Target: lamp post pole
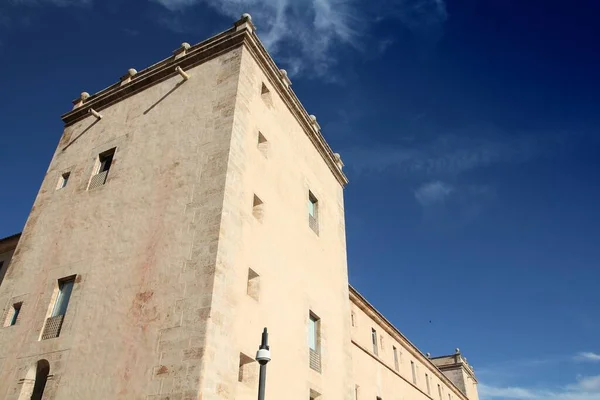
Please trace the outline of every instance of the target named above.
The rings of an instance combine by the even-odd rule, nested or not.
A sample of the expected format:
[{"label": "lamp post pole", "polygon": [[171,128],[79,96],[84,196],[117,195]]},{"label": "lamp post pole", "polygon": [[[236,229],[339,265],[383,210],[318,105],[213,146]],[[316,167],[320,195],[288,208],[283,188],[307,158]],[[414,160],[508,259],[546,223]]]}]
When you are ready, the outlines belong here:
[{"label": "lamp post pole", "polygon": [[270,351],[268,343],[268,334],[266,326],[263,331],[262,336],[261,344],[258,351],[256,356],[256,360],[260,365],[259,381],[258,396],[258,400],[265,400],[265,394],[266,372],[267,363],[271,360],[270,355]]}]

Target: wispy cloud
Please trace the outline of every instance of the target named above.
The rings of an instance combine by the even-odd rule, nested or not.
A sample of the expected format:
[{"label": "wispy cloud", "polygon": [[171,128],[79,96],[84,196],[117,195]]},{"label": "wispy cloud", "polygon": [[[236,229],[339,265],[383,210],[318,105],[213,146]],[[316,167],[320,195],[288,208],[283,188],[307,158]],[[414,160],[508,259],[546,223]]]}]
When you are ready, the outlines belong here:
[{"label": "wispy cloud", "polygon": [[[189,0],[151,0],[162,5],[168,10],[174,12],[197,5],[204,5],[227,17],[237,18],[246,11],[252,15],[260,36],[267,48],[281,60],[292,75],[307,72],[324,77],[337,60],[335,52],[339,45],[357,49],[362,48],[364,40],[371,26],[384,19],[393,18],[416,32],[439,29],[447,18],[443,0],[399,0],[393,1],[375,0]],[[378,10],[378,15],[372,15],[368,10]]]},{"label": "wispy cloud", "polygon": [[445,199],[454,191],[454,187],[446,183],[439,181],[432,182],[426,183],[417,188],[414,192],[415,199],[423,206],[425,207],[434,205],[444,203]]},{"label": "wispy cloud", "polygon": [[600,362],[600,354],[599,354],[592,352],[581,352],[576,355],[572,358],[576,361],[583,362]]},{"label": "wispy cloud", "polygon": [[540,156],[551,154],[559,148],[564,139],[562,135],[538,135],[528,134],[513,136],[496,133],[487,134],[476,130],[472,133],[454,134],[440,134],[429,140],[417,140],[413,137],[407,137],[395,144],[366,147],[362,146],[347,149],[342,152],[346,165],[357,173],[375,173],[390,172],[406,176],[437,177],[450,176],[454,177],[474,169],[502,164],[519,164]]},{"label": "wispy cloud", "polygon": [[600,399],[600,375],[595,376],[579,377],[576,382],[565,386],[552,389],[543,389],[531,387],[498,386],[483,384],[479,385],[480,398],[484,400],[508,399],[519,400],[596,400]]}]

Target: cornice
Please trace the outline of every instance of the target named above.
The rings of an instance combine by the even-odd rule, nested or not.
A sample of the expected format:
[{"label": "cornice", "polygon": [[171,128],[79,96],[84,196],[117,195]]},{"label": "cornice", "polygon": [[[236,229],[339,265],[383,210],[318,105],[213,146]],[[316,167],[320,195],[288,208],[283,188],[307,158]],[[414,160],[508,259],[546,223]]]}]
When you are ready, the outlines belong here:
[{"label": "cornice", "polygon": [[85,118],[91,113],[98,112],[171,77],[178,74],[177,67],[185,71],[239,47],[245,46],[267,77],[269,81],[322,157],[340,184],[344,186],[348,183],[348,179],[340,168],[344,165],[338,155],[334,154],[322,134],[314,116],[309,115],[291,88],[291,84],[285,71],[278,69],[275,63],[257,36],[249,15],[244,14],[240,20],[236,21],[232,28],[193,46],[184,43],[180,49],[176,50],[172,56],[153,65],[139,72],[132,69],[116,83],[103,90],[98,92],[91,96],[84,92],[78,99],[74,100],[75,107],[61,117],[67,127]]}]

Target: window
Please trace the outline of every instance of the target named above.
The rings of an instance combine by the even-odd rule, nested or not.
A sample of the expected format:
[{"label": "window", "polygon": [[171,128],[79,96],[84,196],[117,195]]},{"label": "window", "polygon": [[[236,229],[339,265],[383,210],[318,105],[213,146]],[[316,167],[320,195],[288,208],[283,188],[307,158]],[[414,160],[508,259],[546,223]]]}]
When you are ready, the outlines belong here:
[{"label": "window", "polygon": [[50,370],[50,366],[48,360],[39,360],[35,365],[31,367],[23,380],[20,393],[18,399],[36,400],[42,400]]},{"label": "window", "polygon": [[355,389],[354,392],[355,396],[355,400],[358,400],[359,396],[359,386],[357,385],[355,385]]},{"label": "window", "polygon": [[255,218],[260,221],[262,221],[264,214],[264,205],[262,201],[258,196],[254,195],[253,200],[253,206],[252,213]]},{"label": "window", "polygon": [[262,82],[261,91],[261,97],[267,106],[271,107],[273,106],[273,102],[271,94],[269,90],[265,84],[263,83]]},{"label": "window", "polygon": [[4,327],[13,326],[17,323],[17,321],[21,308],[23,302],[21,302],[13,304],[8,313],[4,322]]},{"label": "window", "polygon": [[413,384],[417,385],[417,378],[416,374],[415,363],[412,361],[411,360],[411,364],[412,380]]},{"label": "window", "polygon": [[319,234],[318,213],[318,201],[312,192],[309,191],[308,202],[309,225],[312,230],[316,233]]},{"label": "window", "polygon": [[372,328],[372,335],[373,353],[376,355],[378,355],[377,335],[376,329]]},{"label": "window", "polygon": [[438,388],[438,392],[439,400],[442,400],[442,390],[440,384],[438,384],[437,387]]},{"label": "window", "polygon": [[429,376],[426,372],[425,377],[427,390],[427,394],[429,395],[431,394],[430,391],[430,381]]},{"label": "window", "polygon": [[311,312],[309,312],[309,330],[308,334],[309,350],[309,358],[310,356],[309,364],[312,369],[318,372],[322,371],[321,370],[321,353],[320,344],[321,340],[320,333],[320,320],[318,316]]},{"label": "window", "polygon": [[269,144],[267,140],[264,135],[260,132],[258,132],[258,140],[257,147],[260,152],[266,157],[268,156],[268,150]]},{"label": "window", "polygon": [[255,300],[257,301],[259,300],[260,282],[260,277],[256,272],[249,268],[248,273],[247,290],[247,294]]},{"label": "window", "polygon": [[356,320],[355,322],[356,317],[354,312],[352,310],[351,315],[351,323],[352,327],[355,327],[356,325]]},{"label": "window", "polygon": [[394,365],[396,371],[400,370],[399,369],[399,365],[398,358],[397,349],[394,345],[393,347]]},{"label": "window", "polygon": [[99,154],[97,161],[95,170],[90,182],[88,189],[92,189],[104,185],[113,162],[114,155],[117,148],[114,148]]},{"label": "window", "polygon": [[239,366],[238,375],[238,382],[247,383],[251,383],[254,381],[256,368],[253,364],[254,360],[250,357],[240,352]]},{"label": "window", "polygon": [[71,295],[74,283],[74,278],[70,278],[59,282],[59,291],[57,299],[52,312],[51,317],[60,316],[65,316]]},{"label": "window", "polygon": [[41,340],[55,338],[59,336],[72,292],[75,280],[75,276],[59,280],[58,285],[58,291],[50,316],[46,319],[41,336]]},{"label": "window", "polygon": [[448,394],[448,400],[452,400],[452,398],[451,394]]},{"label": "window", "polygon": [[59,180],[57,186],[57,190],[64,188],[67,184],[70,176],[70,172],[64,172],[59,178]]}]

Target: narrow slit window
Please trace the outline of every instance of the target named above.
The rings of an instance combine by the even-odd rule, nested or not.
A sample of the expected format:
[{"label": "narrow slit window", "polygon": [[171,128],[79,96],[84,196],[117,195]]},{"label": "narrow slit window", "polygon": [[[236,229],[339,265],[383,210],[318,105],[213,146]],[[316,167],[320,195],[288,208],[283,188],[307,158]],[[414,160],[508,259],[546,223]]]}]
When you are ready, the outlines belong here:
[{"label": "narrow slit window", "polygon": [[258,138],[257,147],[260,152],[267,158],[268,154],[269,143],[265,137],[261,132],[258,132]]},{"label": "narrow slit window", "polygon": [[253,200],[253,206],[252,213],[255,218],[260,221],[262,221],[264,214],[264,206],[263,202],[258,196],[254,195]]},{"label": "narrow slit window", "polygon": [[396,371],[400,370],[399,369],[399,362],[398,358],[397,349],[394,345],[393,347],[394,365]]},{"label": "narrow slit window", "polygon": [[318,214],[319,208],[317,199],[311,191],[309,191],[308,200],[308,207],[309,225],[312,230],[317,234],[319,233],[319,227]]},{"label": "narrow slit window", "polygon": [[411,360],[411,364],[412,380],[413,384],[417,385],[417,379],[415,363],[412,361]]},{"label": "narrow slit window", "polygon": [[352,327],[356,327],[356,316],[354,312],[351,312],[351,323]]},{"label": "narrow slit window", "polygon": [[437,385],[438,390],[438,394],[439,400],[442,400],[442,390],[440,384]]},{"label": "narrow slit window", "polygon": [[57,186],[57,190],[61,189],[67,186],[68,181],[70,177],[70,172],[64,172],[59,178],[59,180]]},{"label": "narrow slit window", "polygon": [[373,353],[376,355],[378,355],[378,350],[377,337],[377,333],[375,329],[373,327],[371,335],[372,337]]},{"label": "narrow slit window", "polygon": [[430,391],[431,391],[430,388],[430,381],[429,376],[426,372],[425,377],[427,390],[427,394],[429,395],[431,394]]},{"label": "narrow slit window", "polygon": [[256,374],[255,373],[256,367],[253,365],[254,361],[252,358],[240,352],[239,366],[238,377],[238,382],[245,383],[253,383]]},{"label": "narrow slit window", "polygon": [[271,92],[265,84],[266,83],[262,83],[261,88],[261,97],[267,106],[272,107],[273,103]]},{"label": "narrow slit window", "polygon": [[92,189],[101,186],[105,184],[110,170],[112,166],[115,152],[117,148],[114,148],[99,154],[96,165],[95,170],[90,182],[88,189]]},{"label": "narrow slit window", "polygon": [[260,284],[260,275],[250,268],[248,271],[247,294],[255,300],[257,301],[259,300]]}]

